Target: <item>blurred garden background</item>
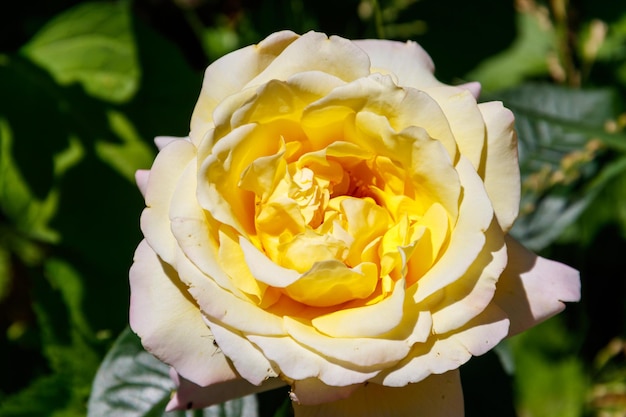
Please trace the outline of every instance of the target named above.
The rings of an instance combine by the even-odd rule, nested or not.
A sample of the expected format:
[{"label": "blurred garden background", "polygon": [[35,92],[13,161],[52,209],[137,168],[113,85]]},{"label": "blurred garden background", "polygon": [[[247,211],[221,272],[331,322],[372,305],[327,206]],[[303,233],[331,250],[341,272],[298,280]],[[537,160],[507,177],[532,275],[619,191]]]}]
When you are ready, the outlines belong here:
[{"label": "blurred garden background", "polygon": [[[512,233],[530,248],[581,270],[583,300],[540,326],[504,342],[495,351],[474,359],[462,367],[467,416],[608,417],[626,416],[626,81],[626,2],[613,0],[266,0],[150,0],[116,1],[35,0],[0,4],[0,416],[86,416],[111,416],[161,416],[172,386],[166,370],[140,349],[137,339],[127,330],[129,297],[128,272],[135,247],[141,239],[138,219],[144,203],[132,179],[136,169],[149,167],[156,153],[153,138],[160,135],[186,136],[205,66],[225,53],[260,40],[276,30],[289,29],[302,33],[313,29],[350,38],[382,38],[417,41],[432,55],[439,80],[453,84],[477,80],[483,84],[482,100],[501,100],[516,113],[523,183],[521,215]],[[209,416],[253,416],[257,406],[261,416],[289,416],[284,390],[194,413]],[[119,369],[117,378],[96,373],[104,360],[106,369]]]}]

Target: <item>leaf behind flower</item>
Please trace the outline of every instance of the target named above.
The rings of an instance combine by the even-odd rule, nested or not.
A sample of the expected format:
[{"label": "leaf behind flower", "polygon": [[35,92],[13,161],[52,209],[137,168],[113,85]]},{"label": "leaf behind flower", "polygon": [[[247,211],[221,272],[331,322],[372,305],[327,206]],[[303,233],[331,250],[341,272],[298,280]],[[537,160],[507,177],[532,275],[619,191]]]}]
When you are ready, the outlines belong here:
[{"label": "leaf behind flower", "polygon": [[207,417],[257,417],[257,401],[253,395],[233,400],[198,411],[165,412],[165,408],[175,387],[169,376],[169,367],[144,350],[139,338],[127,327],[121,334],[104,359],[94,380],[88,407],[88,417],[103,417],[107,416],[126,417],[156,417],[160,416],[175,417],[189,415]]}]

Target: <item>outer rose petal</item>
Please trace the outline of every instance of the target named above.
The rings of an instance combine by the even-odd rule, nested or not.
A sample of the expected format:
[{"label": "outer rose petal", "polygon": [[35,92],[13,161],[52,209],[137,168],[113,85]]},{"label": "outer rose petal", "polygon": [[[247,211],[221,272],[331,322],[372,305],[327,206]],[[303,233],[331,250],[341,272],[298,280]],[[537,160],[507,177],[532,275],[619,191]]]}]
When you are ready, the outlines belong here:
[{"label": "outer rose petal", "polygon": [[147,184],[145,197],[146,205],[141,217],[141,229],[147,241],[163,260],[171,265],[175,261],[176,243],[170,229],[169,210],[172,196],[178,185],[178,180],[187,165],[196,163],[195,159],[196,149],[191,143],[183,139],[179,139],[170,143],[159,152],[151,169]]},{"label": "outer rose petal", "polygon": [[333,402],[310,406],[294,404],[295,417],[343,417],[348,416],[371,417],[413,417],[417,416],[434,417],[460,417],[464,416],[462,391],[458,369],[441,375],[433,375],[423,381],[400,388],[392,387],[386,387],[373,383],[366,384],[354,392],[349,398]]},{"label": "outer rose petal", "polygon": [[184,285],[179,281],[175,272],[160,260],[144,239],[139,245],[135,253],[134,263],[130,271],[131,298],[130,303],[130,326],[140,337],[145,348],[164,362],[174,366],[182,375],[198,384],[205,385],[232,379],[238,377],[222,353],[212,344],[213,336],[203,320],[198,308],[186,295]]},{"label": "outer rose petal", "polygon": [[194,408],[195,409],[207,407],[250,394],[262,392],[280,387],[286,385],[283,381],[278,378],[269,379],[259,386],[254,385],[241,378],[214,384],[206,387],[202,387],[182,377],[172,369],[170,375],[178,387],[172,398],[167,405],[166,411],[183,410]]},{"label": "outer rose petal", "polygon": [[292,386],[289,396],[294,403],[304,405],[316,405],[345,399],[349,397],[364,384],[357,384],[339,387],[326,385],[316,378],[308,378],[301,380],[295,381]]},{"label": "outer rose petal", "polygon": [[509,321],[504,312],[497,305],[489,305],[482,314],[475,318],[462,328],[442,336],[433,336],[425,345],[416,344],[411,354],[394,369],[388,372],[382,372],[374,380],[387,386],[400,387],[412,382],[418,382],[433,374],[439,374],[459,368],[473,356],[478,356],[483,354],[494,347],[507,335],[509,327]]},{"label": "outer rose petal", "polygon": [[212,63],[205,72],[202,88],[198,101],[194,109],[191,120],[191,137],[196,146],[213,125],[212,114],[215,107],[229,95],[239,92],[249,81],[255,77],[265,68],[292,42],[299,36],[290,31],[280,31],[269,36],[257,45],[251,45],[228,54]]},{"label": "outer rose petal", "polygon": [[416,43],[411,41],[404,43],[395,41],[381,40],[358,40],[352,41],[366,52],[370,58],[372,68],[371,73],[380,72],[385,74],[390,73],[396,76],[398,84],[405,87],[412,87],[420,90],[429,87],[443,85],[433,75],[434,69],[434,65],[430,57],[423,48]]},{"label": "outer rose petal", "polygon": [[565,308],[564,302],[575,302],[580,300],[580,280],[578,271],[566,265],[540,257],[529,251],[511,237],[507,236],[506,240],[509,256],[509,262],[498,283],[494,301],[508,316],[511,322],[509,335],[513,335],[525,330],[558,313]]},{"label": "outer rose petal", "polygon": [[485,164],[478,171],[483,178],[487,192],[493,203],[495,213],[504,232],[508,232],[518,215],[521,189],[517,147],[517,137],[513,128],[514,120],[513,113],[504,107],[501,102],[480,103],[479,108],[484,118],[487,134],[487,140]]},{"label": "outer rose petal", "polygon": [[137,170],[135,174],[135,180],[140,191],[143,197],[145,198],[146,192],[147,191],[149,175],[150,171],[148,170]]}]

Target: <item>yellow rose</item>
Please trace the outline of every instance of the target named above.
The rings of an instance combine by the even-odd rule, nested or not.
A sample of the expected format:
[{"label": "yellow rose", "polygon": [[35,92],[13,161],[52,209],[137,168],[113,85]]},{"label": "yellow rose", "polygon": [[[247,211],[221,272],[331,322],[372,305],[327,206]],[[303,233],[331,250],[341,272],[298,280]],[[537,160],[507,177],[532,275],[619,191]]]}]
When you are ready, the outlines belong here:
[{"label": "yellow rose", "polygon": [[498,102],[477,104],[478,84],[451,87],[435,80],[431,58],[416,44],[376,40],[353,41],[313,32],[300,36],[286,30],[226,56],[209,66],[192,119],[189,138],[157,138],[160,151],[150,171],[138,171],[137,180],[147,203],[140,222],[146,239],[139,245],[131,271],[131,325],[149,351],[171,366],[179,388],[168,409],[204,407],[233,397],[289,384],[298,416],[393,415],[457,416],[463,413],[458,368],[473,355],[482,355],[502,340],[562,310],[565,302],[579,300],[579,274],[569,267],[534,255],[507,235],[518,213],[520,184],[513,114]]}]

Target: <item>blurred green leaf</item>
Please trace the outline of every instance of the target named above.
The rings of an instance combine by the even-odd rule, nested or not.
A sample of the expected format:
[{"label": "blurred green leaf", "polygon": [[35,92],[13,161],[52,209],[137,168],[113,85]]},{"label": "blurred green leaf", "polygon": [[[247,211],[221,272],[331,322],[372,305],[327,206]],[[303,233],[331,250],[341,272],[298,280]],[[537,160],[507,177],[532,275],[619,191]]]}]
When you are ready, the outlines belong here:
[{"label": "blurred green leaf", "polygon": [[501,89],[513,87],[529,77],[540,76],[548,74],[548,57],[550,52],[555,50],[556,39],[554,31],[546,17],[536,10],[528,10],[517,14],[516,23],[518,34],[514,42],[508,49],[481,62],[476,68],[466,75],[464,79],[479,81],[482,85],[484,91],[496,91]]},{"label": "blurred green leaf", "polygon": [[98,141],[95,145],[96,151],[100,158],[130,181],[134,183],[134,174],[139,169],[149,167],[154,159],[154,150],[146,142],[141,139],[128,118],[122,113],[114,111],[109,111],[108,116],[110,125],[113,132],[116,133],[123,143],[119,144],[106,141]]},{"label": "blurred green leaf", "polygon": [[604,226],[619,228],[619,232],[626,239],[626,156],[622,156],[607,163],[593,181],[593,190],[598,190],[594,194],[594,198],[580,218],[571,228],[567,230],[563,239],[586,244],[592,241]]},{"label": "blurred green leaf", "polygon": [[48,242],[55,242],[59,240],[58,232],[49,227],[49,222],[56,212],[58,203],[58,194],[56,190],[51,190],[44,199],[37,198],[32,192],[15,163],[12,156],[13,142],[13,133],[7,120],[0,117],[0,210],[12,221],[16,228],[28,236],[37,239]]},{"label": "blurred green leaf", "polygon": [[0,416],[5,417],[35,417],[52,416],[55,409],[62,409],[65,404],[65,400],[67,395],[66,382],[60,375],[48,375],[34,380],[30,386],[22,391],[15,395],[4,398],[0,398]]},{"label": "blurred green leaf", "polygon": [[51,374],[59,378],[61,387],[57,390],[58,398],[55,399],[56,408],[66,416],[83,416],[86,410],[85,405],[89,395],[91,382],[96,372],[100,359],[98,343],[85,319],[83,302],[84,280],[68,262],[58,258],[49,258],[44,262],[43,277],[35,278],[34,308],[41,333],[42,352],[48,360]]},{"label": "blurred green leaf", "polygon": [[525,84],[519,87],[490,96],[491,99],[499,99],[515,113],[519,144],[519,154],[523,185],[522,212],[512,231],[515,236],[531,249],[540,250],[558,238],[567,226],[573,223],[592,201],[605,183],[592,181],[602,168],[596,159],[603,148],[608,146],[620,149],[626,146],[626,135],[607,133],[604,123],[616,117],[614,93],[608,89],[578,90],[545,84]]},{"label": "blurred green leaf", "polygon": [[576,353],[577,343],[558,316],[508,340],[514,355],[516,367],[514,383],[518,415],[530,417],[580,417],[583,413],[586,400],[586,392],[589,382],[582,363]]},{"label": "blurred green leaf", "polygon": [[97,98],[117,103],[129,100],[138,89],[140,73],[130,22],[129,6],[127,2],[91,2],[78,5],[58,16],[41,29],[30,42],[23,47],[22,53],[36,63],[49,71],[60,84],[65,85],[76,82],[81,83],[87,92]]},{"label": "blurred green leaf", "polygon": [[165,413],[165,407],[175,386],[169,375],[169,367],[158,360],[144,350],[137,336],[128,327],[122,333],[104,359],[93,383],[93,388],[88,407],[88,417],[153,417],[162,416],[166,417],[189,416],[220,417],[257,417],[257,404],[254,396],[249,396],[207,408],[202,411],[184,411]]}]

